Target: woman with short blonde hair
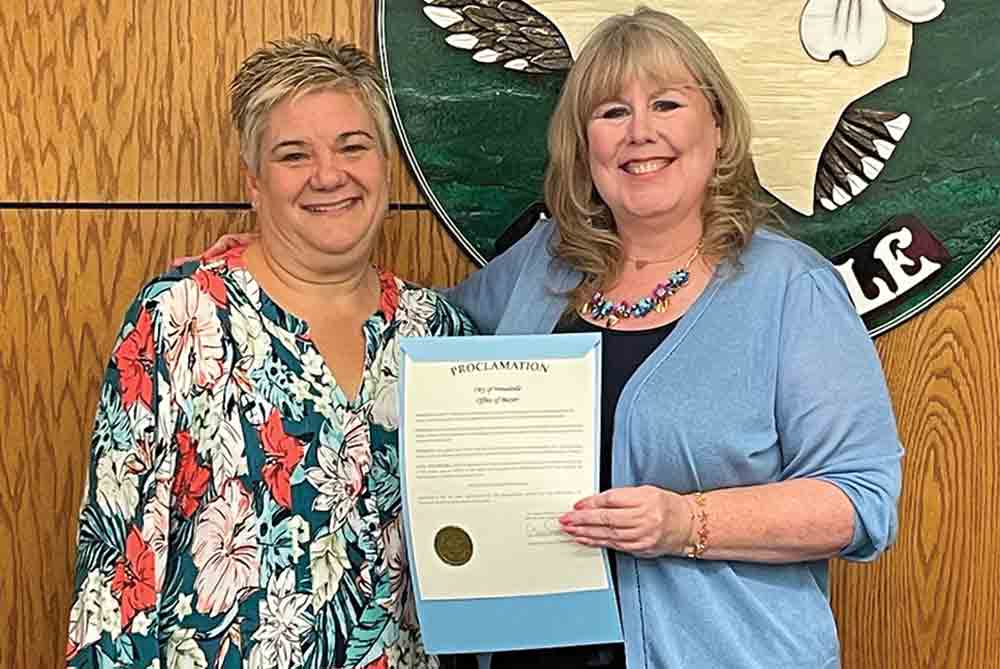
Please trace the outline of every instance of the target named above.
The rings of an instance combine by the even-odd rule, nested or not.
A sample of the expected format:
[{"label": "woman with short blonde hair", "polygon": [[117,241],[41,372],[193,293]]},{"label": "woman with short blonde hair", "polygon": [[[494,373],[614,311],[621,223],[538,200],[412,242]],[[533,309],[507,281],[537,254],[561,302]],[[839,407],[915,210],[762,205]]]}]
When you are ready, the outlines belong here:
[{"label": "woman with short blonde hair", "polygon": [[76,575],[66,659],[67,667],[125,666],[436,669],[439,660],[425,652],[413,604],[400,512],[397,395],[399,338],[472,334],[471,322],[437,293],[412,285],[371,263],[388,204],[391,134],[377,72],[370,58],[352,45],[311,34],[270,43],[245,60],[232,83],[232,118],[238,132],[246,182],[259,233],[217,256],[195,259],[149,282],[129,308],[103,383],[91,449],[88,485],[81,512]]},{"label": "woman with short blonde hair", "polygon": [[348,91],[357,98],[373,121],[378,146],[389,161],[395,146],[391,128],[391,119],[380,73],[368,55],[352,44],[314,34],[308,34],[301,37],[291,37],[273,42],[267,48],[258,50],[245,60],[232,80],[230,88],[231,97],[230,116],[239,136],[241,157],[250,170],[255,170],[259,162],[260,138],[272,108],[281,102],[319,90]]}]

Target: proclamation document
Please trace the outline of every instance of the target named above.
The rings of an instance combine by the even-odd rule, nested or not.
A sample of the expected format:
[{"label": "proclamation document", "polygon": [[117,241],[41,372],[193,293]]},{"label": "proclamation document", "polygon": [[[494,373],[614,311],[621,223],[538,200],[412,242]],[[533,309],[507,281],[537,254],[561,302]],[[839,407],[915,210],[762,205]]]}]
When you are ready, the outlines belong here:
[{"label": "proclamation document", "polygon": [[439,600],[544,595],[610,589],[605,552],[579,545],[561,531],[557,518],[580,499],[598,491],[600,341],[599,334],[413,339],[402,342],[401,383],[401,449],[405,515],[420,599]]}]

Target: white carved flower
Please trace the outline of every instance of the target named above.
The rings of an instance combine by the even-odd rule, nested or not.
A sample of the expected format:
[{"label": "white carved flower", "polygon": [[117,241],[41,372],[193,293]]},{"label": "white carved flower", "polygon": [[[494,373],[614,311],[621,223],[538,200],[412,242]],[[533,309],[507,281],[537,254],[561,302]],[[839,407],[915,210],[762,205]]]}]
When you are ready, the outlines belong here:
[{"label": "white carved flower", "polygon": [[910,23],[921,23],[936,19],[945,8],[944,0],[807,0],[800,21],[800,34],[804,48],[812,58],[827,62],[835,53],[842,53],[845,60],[852,65],[861,65],[875,58],[886,42],[888,27],[888,13]]}]

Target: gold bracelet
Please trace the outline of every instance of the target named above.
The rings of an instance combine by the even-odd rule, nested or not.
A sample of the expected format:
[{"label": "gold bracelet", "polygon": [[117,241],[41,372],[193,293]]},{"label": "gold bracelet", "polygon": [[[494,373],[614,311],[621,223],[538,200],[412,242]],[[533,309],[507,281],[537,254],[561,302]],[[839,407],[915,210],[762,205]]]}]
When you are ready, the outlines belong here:
[{"label": "gold bracelet", "polygon": [[701,492],[697,492],[693,494],[693,499],[696,506],[692,513],[692,528],[696,522],[698,527],[696,539],[690,544],[685,547],[684,553],[688,558],[695,559],[700,559],[707,548],[710,534],[709,535],[708,517],[706,505],[706,496]]}]

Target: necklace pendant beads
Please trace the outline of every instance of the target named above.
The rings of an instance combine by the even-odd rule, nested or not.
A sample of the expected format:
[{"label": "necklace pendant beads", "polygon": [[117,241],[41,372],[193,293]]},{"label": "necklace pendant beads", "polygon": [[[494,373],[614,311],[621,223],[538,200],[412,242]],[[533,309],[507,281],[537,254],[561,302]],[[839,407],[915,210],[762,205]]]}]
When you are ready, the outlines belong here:
[{"label": "necklace pendant beads", "polygon": [[641,319],[653,312],[662,313],[666,311],[670,298],[690,282],[690,265],[700,253],[700,242],[684,266],[671,272],[665,281],[656,285],[650,295],[641,298],[633,304],[625,300],[615,303],[605,297],[601,291],[596,291],[588,303],[581,308],[581,315],[590,316],[594,321],[605,321],[606,326],[611,328],[624,319],[634,318]]}]

